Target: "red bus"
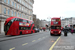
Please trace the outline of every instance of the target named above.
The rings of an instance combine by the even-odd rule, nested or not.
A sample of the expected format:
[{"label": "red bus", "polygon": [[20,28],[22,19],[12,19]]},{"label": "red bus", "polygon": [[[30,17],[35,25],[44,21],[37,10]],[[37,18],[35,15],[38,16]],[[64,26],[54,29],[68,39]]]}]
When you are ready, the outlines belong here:
[{"label": "red bus", "polygon": [[14,35],[27,34],[35,33],[34,26],[34,22],[30,20],[21,18],[19,17],[10,17],[8,18],[7,18],[4,24],[4,29],[5,35]]},{"label": "red bus", "polygon": [[51,18],[51,24],[50,35],[61,35],[61,20],[62,19],[58,18],[54,17],[56,18]]}]

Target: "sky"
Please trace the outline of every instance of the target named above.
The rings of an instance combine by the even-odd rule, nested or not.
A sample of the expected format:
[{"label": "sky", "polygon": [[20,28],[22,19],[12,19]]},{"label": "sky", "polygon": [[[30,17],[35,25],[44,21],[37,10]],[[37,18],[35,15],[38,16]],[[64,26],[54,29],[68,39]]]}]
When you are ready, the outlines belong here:
[{"label": "sky", "polygon": [[44,20],[45,19],[46,20],[50,20],[50,18],[55,17],[61,17],[61,19],[73,17],[75,17],[75,0],[34,0],[33,9],[33,14],[35,14],[37,18]]}]

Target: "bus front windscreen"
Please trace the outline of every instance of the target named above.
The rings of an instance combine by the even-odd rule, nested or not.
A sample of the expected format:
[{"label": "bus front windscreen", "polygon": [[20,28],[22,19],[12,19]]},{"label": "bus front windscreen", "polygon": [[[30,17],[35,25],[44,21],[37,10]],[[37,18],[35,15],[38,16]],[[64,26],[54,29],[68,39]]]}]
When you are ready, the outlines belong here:
[{"label": "bus front windscreen", "polygon": [[14,22],[15,18],[11,20],[5,25],[4,26],[4,32],[5,30],[6,34],[9,29],[12,23]]},{"label": "bus front windscreen", "polygon": [[51,26],[51,29],[61,29],[61,26]]}]

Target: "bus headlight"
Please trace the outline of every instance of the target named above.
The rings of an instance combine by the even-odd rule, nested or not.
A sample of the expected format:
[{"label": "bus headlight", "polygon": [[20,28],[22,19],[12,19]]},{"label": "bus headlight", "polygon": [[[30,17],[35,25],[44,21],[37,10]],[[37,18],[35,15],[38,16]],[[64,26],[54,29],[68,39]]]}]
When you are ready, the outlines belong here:
[{"label": "bus headlight", "polygon": [[53,31],[50,32],[53,33]]},{"label": "bus headlight", "polygon": [[61,31],[58,32],[61,33]]}]

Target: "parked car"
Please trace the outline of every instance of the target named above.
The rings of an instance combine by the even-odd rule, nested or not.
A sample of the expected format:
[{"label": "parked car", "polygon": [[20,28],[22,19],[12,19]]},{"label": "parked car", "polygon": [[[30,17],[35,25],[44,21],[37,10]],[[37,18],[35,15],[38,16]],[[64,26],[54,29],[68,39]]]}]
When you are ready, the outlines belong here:
[{"label": "parked car", "polygon": [[35,28],[35,33],[39,32],[41,30],[39,28]]}]

